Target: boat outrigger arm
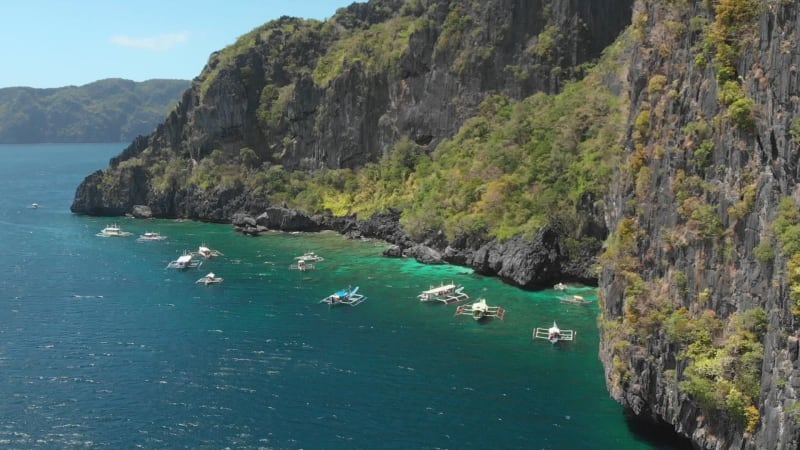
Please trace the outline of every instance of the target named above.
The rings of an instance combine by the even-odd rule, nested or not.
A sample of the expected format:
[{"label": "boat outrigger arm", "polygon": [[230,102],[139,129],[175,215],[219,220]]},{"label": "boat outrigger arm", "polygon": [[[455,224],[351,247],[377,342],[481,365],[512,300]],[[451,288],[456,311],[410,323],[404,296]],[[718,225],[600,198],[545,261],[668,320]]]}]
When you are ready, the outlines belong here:
[{"label": "boat outrigger arm", "polygon": [[478,302],[470,304],[460,305],[456,310],[454,315],[471,315],[476,320],[487,318],[494,317],[504,320],[507,311],[502,306],[487,306],[485,299],[480,299]]},{"label": "boat outrigger arm", "polygon": [[459,303],[469,299],[469,296],[463,292],[463,286],[456,285],[452,283],[447,285],[442,285],[438,287],[433,287],[419,294],[418,297],[422,302],[429,302],[438,301],[447,304]]},{"label": "boat outrigger arm", "polygon": [[320,301],[320,303],[326,303],[330,306],[343,305],[355,306],[363,302],[367,298],[363,295],[356,292],[360,288],[356,287],[352,289],[343,289],[332,294]]},{"label": "boat outrigger arm", "polygon": [[558,327],[555,321],[552,327],[547,328],[541,327],[534,328],[532,339],[546,339],[553,343],[561,341],[573,341],[578,333],[572,330],[563,330],[558,328]]}]

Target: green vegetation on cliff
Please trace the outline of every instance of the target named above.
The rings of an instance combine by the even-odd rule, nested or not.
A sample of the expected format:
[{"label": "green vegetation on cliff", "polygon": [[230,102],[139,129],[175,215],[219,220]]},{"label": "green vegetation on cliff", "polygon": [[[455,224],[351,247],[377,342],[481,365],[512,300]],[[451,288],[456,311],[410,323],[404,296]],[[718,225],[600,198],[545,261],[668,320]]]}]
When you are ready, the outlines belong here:
[{"label": "green vegetation on cliff", "polygon": [[[537,94],[517,101],[502,93],[487,97],[478,108],[478,114],[464,123],[456,134],[433,148],[404,138],[394,143],[379,161],[369,162],[356,169],[326,169],[315,171],[286,171],[279,163],[292,145],[292,136],[286,135],[268,150],[212,150],[190,162],[183,160],[187,155],[169,151],[147,152],[140,156],[149,170],[153,189],[161,193],[182,183],[184,189],[208,191],[244,186],[258,197],[313,213],[352,214],[365,217],[392,209],[402,211],[401,224],[416,239],[442,229],[450,240],[467,234],[504,239],[519,235],[531,235],[543,227],[552,226],[577,239],[584,219],[579,209],[592,209],[604,197],[622,155],[623,105],[605,84],[620,67],[617,60],[623,44],[615,45],[585,79],[568,83],[559,95]],[[201,97],[209,96],[219,77],[238,73],[245,85],[258,70],[264,71],[255,114],[259,126],[271,136],[287,132],[289,109],[297,99],[300,80],[311,80],[319,89],[342,77],[344,72],[357,66],[366,74],[397,77],[398,64],[410,49],[409,39],[416,33],[436,35],[434,52],[475,53],[466,43],[476,41],[463,33],[480,34],[486,30],[472,27],[474,12],[482,10],[481,2],[453,3],[443,13],[436,2],[406,1],[401,9],[381,8],[382,2],[373,2],[374,11],[360,15],[358,8],[341,9],[329,22],[282,18],[251,31],[233,45],[213,55],[201,78]],[[537,39],[536,53],[549,53],[555,44],[556,32],[551,25]],[[385,18],[380,23],[365,22],[361,15],[377,15]],[[431,18],[437,13],[445,18],[439,30]],[[256,67],[258,53],[273,66]]]},{"label": "green vegetation on cliff", "polygon": [[[693,406],[710,433],[749,435],[758,429],[765,402],[761,369],[766,359],[763,341],[779,312],[765,299],[772,294],[755,287],[750,264],[760,265],[764,284],[774,288],[780,280],[767,278],[781,265],[778,251],[787,258],[787,276],[792,292],[800,293],[800,218],[794,200],[783,200],[777,221],[768,223],[773,213],[764,202],[763,185],[766,176],[749,149],[756,148],[757,106],[748,93],[759,94],[747,66],[757,67],[748,52],[757,43],[765,2],[754,0],[723,0],[711,2],[661,1],[641,2],[633,20],[633,34],[641,48],[633,57],[639,67],[634,71],[643,83],[633,106],[629,142],[635,147],[624,167],[631,176],[617,181],[621,194],[620,220],[606,243],[606,249],[600,260],[605,272],[606,294],[600,325],[609,373],[609,389],[623,399],[639,386],[653,381],[649,374],[663,375],[645,396],[667,412],[658,414],[666,420]],[[797,312],[800,308],[800,294],[790,294]],[[757,229],[754,249],[750,233]],[[689,49],[683,59],[674,56]],[[733,170],[731,161],[743,161]]]},{"label": "green vegetation on cliff", "polygon": [[618,164],[622,150],[618,143],[621,123],[619,100],[602,85],[603,72],[598,69],[594,74],[581,81],[567,85],[563,93],[553,96],[538,94],[518,102],[503,96],[490,97],[480,106],[481,114],[467,122],[455,137],[439,145],[432,153],[408,140],[398,142],[382,161],[367,165],[357,171],[347,169],[327,170],[313,174],[269,171],[269,176],[281,176],[281,183],[268,183],[279,190],[269,192],[274,200],[314,213],[330,211],[335,215],[357,214],[364,217],[391,209],[403,211],[401,223],[412,236],[420,237],[434,230],[443,230],[450,239],[463,234],[481,234],[505,239],[520,234],[530,234],[550,223],[573,230],[578,222],[578,204],[589,199],[600,199],[605,193],[614,169]]}]

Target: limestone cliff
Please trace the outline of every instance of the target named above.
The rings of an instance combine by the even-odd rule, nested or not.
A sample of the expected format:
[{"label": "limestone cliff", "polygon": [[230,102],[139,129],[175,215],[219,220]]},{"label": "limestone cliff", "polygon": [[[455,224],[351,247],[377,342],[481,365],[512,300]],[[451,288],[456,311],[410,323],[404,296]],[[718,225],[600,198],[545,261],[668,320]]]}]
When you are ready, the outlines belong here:
[{"label": "limestone cliff", "polygon": [[634,8],[628,88],[631,109],[627,146],[629,157],[606,213],[614,233],[607,243],[600,283],[603,306],[601,358],[606,368],[607,383],[612,396],[640,416],[668,423],[702,449],[793,449],[799,446],[798,401],[800,374],[798,356],[798,199],[798,142],[800,99],[797,68],[800,64],[800,6],[794,1],[723,0],[718,2],[638,0]]},{"label": "limestone cliff", "polygon": [[[440,142],[453,136],[485,99],[500,93],[519,100],[537,92],[558,92],[566,80],[582,75],[583,64],[596,59],[629,23],[631,0],[503,0],[481,1],[420,0],[375,0],[342,8],[326,23],[282,17],[243,36],[237,43],[210,56],[208,64],[167,119],[152,135],[135,141],[123,154],[112,160],[110,169],[90,175],[78,189],[72,211],[79,213],[113,215],[129,213],[135,205],[148,205],[155,216],[230,222],[236,212],[257,216],[273,205],[268,183],[203,182],[200,175],[208,165],[236,162],[257,181],[259,172],[356,168],[382,160],[397,142],[407,138],[422,152],[432,152]],[[437,258],[468,264],[482,273],[497,274],[518,285],[529,287],[548,285],[562,277],[585,281],[595,279],[590,267],[596,255],[585,251],[582,262],[571,261],[560,241],[564,236],[545,229],[533,240],[518,239],[504,244],[484,238],[466,238],[451,243],[433,233],[426,243],[436,249]],[[601,214],[594,211],[593,225],[583,226],[597,243],[606,237]],[[394,242],[409,247],[408,238],[395,237]]]}]

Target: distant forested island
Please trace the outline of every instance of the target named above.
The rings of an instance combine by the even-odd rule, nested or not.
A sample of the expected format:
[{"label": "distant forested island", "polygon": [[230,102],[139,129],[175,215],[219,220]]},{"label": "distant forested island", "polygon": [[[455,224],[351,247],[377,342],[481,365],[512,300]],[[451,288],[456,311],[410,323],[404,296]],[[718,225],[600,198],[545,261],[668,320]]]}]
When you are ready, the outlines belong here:
[{"label": "distant forested island", "polygon": [[156,79],[139,82],[122,79],[106,79],[80,86],[68,86],[59,88],[41,89],[25,87],[0,88],[0,144],[99,142],[129,142],[137,136],[150,134],[159,123],[163,122],[168,113],[178,102],[182,93],[190,86],[190,80],[176,80]]}]

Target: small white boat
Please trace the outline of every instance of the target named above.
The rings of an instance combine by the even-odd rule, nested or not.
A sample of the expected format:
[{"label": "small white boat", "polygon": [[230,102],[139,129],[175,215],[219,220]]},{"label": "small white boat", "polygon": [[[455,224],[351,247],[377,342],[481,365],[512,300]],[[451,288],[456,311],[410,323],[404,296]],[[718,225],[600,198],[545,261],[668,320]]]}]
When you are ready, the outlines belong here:
[{"label": "small white boat", "polygon": [[194,253],[206,259],[215,258],[213,257],[223,256],[223,254],[217,250],[213,250],[203,244],[198,247],[198,251]]},{"label": "small white boat", "polygon": [[223,282],[223,278],[219,277],[217,277],[212,271],[205,276],[197,280],[196,283],[202,283],[206,285],[221,283]]},{"label": "small white boat", "polygon": [[32,209],[36,209],[39,208],[39,204],[37,203],[32,203],[31,206]]},{"label": "small white boat", "polygon": [[499,306],[489,306],[486,302],[485,298],[481,298],[476,302],[471,304],[458,306],[454,315],[471,315],[474,320],[478,321],[489,318],[496,317],[502,320],[504,319],[506,313],[505,309]]},{"label": "small white boat", "polygon": [[570,297],[562,298],[560,300],[562,303],[575,304],[583,305],[592,303],[590,302],[592,301],[587,300],[583,297],[578,295],[574,295]]},{"label": "small white boat", "polygon": [[195,259],[191,253],[185,253],[177,259],[169,263],[166,268],[171,269],[186,270],[184,269],[194,268],[198,267],[202,265],[202,261]]},{"label": "small white boat", "polygon": [[303,255],[296,257],[295,258],[295,259],[300,260],[302,260],[314,262],[321,262],[325,259],[318,255],[313,252],[308,252]]},{"label": "small white boat", "polygon": [[108,225],[97,234],[97,236],[106,237],[125,237],[130,236],[133,234],[122,230],[118,225],[114,224],[115,225]]},{"label": "small white boat", "polygon": [[160,235],[159,233],[155,232],[145,232],[144,234],[140,235],[137,239],[137,241],[156,241],[165,240],[167,236]]},{"label": "small white boat", "polygon": [[299,259],[296,263],[289,266],[290,271],[291,270],[298,270],[304,272],[315,269],[315,265],[303,259]]},{"label": "small white boat", "polygon": [[423,302],[428,302],[439,301],[448,304],[458,303],[469,299],[469,296],[463,292],[463,286],[462,286],[451,283],[446,285],[443,284],[437,287],[433,287],[420,293],[417,297]]},{"label": "small white boat", "polygon": [[343,305],[355,306],[363,302],[366,298],[363,294],[357,294],[359,287],[351,288],[341,290],[336,292],[321,300],[320,303],[326,303],[330,306]]},{"label": "small white boat", "polygon": [[566,290],[568,286],[565,284],[561,282],[560,282],[555,285],[554,286],[554,290],[559,291],[564,291]]},{"label": "small white boat", "polygon": [[570,341],[574,340],[576,333],[572,330],[561,330],[554,321],[552,326],[548,328],[544,328],[540,327],[535,329],[533,333],[533,339],[546,339],[553,344],[555,344],[561,341]]}]

